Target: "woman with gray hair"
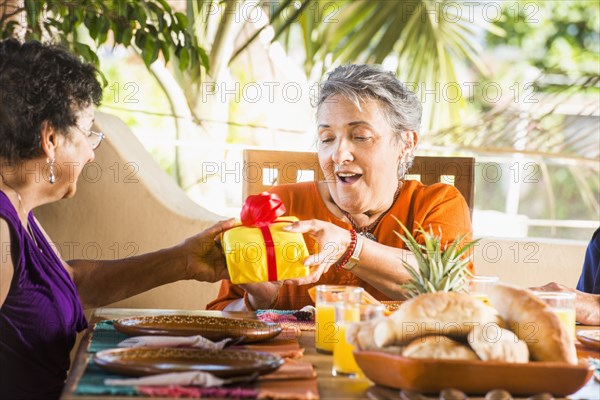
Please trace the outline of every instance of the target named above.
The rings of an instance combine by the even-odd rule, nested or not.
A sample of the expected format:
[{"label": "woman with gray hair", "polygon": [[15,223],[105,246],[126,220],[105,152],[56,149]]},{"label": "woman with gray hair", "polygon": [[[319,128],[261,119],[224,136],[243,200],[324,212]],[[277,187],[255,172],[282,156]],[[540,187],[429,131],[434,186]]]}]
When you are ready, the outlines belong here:
[{"label": "woman with gray hair", "polygon": [[472,233],[468,205],[456,188],[445,184],[424,185],[418,181],[404,180],[404,175],[413,158],[417,143],[422,108],[417,96],[399,82],[393,74],[373,65],[346,65],[332,71],[322,85],[317,108],[318,140],[318,158],[327,180],[321,182],[305,182],[274,187],[272,191],[280,196],[286,208],[286,215],[297,216],[301,220],[287,227],[288,231],[306,234],[309,250],[316,244],[318,251],[306,258],[305,265],[312,267],[309,277],[282,282],[271,282],[236,286],[223,280],[218,298],[209,304],[208,308],[229,310],[282,309],[297,309],[312,303],[307,290],[316,284],[339,284],[361,286],[379,300],[397,300],[403,297],[401,285],[410,278],[400,259],[410,260],[411,254],[394,232],[400,230],[394,216],[411,230],[418,241],[423,242],[417,229],[421,227],[441,232],[443,241],[450,242],[464,234],[469,241]]}]

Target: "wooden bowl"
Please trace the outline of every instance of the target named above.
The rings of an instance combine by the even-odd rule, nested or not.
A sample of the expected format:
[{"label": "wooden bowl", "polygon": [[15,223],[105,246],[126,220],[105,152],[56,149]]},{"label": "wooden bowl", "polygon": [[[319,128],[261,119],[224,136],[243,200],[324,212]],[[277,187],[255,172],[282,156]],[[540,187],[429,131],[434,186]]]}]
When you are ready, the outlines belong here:
[{"label": "wooden bowl", "polygon": [[425,393],[436,393],[447,388],[458,389],[470,395],[482,395],[493,389],[503,389],[509,391],[512,395],[527,396],[542,392],[548,392],[556,396],[564,396],[574,393],[586,384],[593,374],[593,367],[582,361],[578,365],[556,362],[530,362],[525,364],[485,361],[422,359],[407,358],[397,355],[374,351],[355,351],[354,355],[357,363],[366,376],[377,384],[398,389],[410,390]]}]

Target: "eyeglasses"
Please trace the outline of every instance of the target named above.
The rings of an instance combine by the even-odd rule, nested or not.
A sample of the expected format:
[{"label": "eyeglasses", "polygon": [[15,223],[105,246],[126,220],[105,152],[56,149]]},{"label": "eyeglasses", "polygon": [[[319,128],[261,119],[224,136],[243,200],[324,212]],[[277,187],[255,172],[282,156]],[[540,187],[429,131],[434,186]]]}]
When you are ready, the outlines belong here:
[{"label": "eyeglasses", "polygon": [[97,149],[100,145],[105,136],[102,132],[97,132],[90,129],[91,130],[86,130],[77,125],[75,125],[78,130],[83,133],[86,137],[86,138],[92,149],[93,150]]}]

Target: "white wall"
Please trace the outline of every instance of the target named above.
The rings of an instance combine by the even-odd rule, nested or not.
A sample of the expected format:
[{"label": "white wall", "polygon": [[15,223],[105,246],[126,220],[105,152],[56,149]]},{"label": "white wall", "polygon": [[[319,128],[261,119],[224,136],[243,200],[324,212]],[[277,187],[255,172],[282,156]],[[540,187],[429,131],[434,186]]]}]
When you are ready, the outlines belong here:
[{"label": "white wall", "polygon": [[575,287],[579,278],[584,259],[587,242],[568,240],[549,239],[523,240],[496,238],[486,238],[479,241],[474,254],[474,263],[477,275],[495,275],[500,277],[501,281],[511,282],[525,287],[540,286],[552,281],[564,284],[570,287]]}]

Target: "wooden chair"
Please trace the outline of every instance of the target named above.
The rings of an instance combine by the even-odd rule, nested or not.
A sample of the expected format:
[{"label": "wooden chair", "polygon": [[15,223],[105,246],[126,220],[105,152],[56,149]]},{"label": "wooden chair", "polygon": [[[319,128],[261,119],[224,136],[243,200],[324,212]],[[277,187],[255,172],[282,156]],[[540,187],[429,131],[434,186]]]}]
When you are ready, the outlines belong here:
[{"label": "wooden chair", "polygon": [[[248,195],[260,193],[275,185],[305,181],[317,181],[326,180],[320,166],[316,152],[299,152],[245,149],[243,153],[244,166],[243,195],[244,200]],[[450,184],[456,187],[465,199],[472,215],[474,196],[474,175],[475,159],[471,157],[440,157],[416,156],[411,167],[405,179],[416,179],[427,185],[440,182]]]}]

